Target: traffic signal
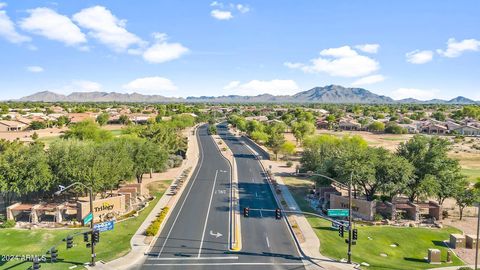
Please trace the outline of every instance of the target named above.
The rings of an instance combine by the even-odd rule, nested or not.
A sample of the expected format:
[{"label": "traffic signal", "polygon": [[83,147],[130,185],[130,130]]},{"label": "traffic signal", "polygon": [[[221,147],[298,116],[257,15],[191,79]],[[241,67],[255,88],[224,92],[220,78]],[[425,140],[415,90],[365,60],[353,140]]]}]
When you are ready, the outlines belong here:
[{"label": "traffic signal", "polygon": [[66,242],[66,246],[68,250],[69,249],[73,247],[73,236],[67,236]]},{"label": "traffic signal", "polygon": [[57,262],[58,252],[58,250],[54,247],[52,248],[51,248],[50,252],[51,258],[51,262],[53,263]]},{"label": "traffic signal", "polygon": [[89,240],[89,235],[88,237],[89,233],[90,232],[85,232],[84,234],[83,232],[84,242],[88,242]]},{"label": "traffic signal", "polygon": [[249,217],[249,207],[246,207],[242,210],[245,210],[243,211],[244,217]]},{"label": "traffic signal", "polygon": [[41,268],[40,261],[38,257],[34,257],[33,260],[33,265],[32,269],[34,270],[37,270]]},{"label": "traffic signal", "polygon": [[353,233],[352,238],[353,240],[357,240],[358,238],[358,233],[357,229],[353,229]]},{"label": "traffic signal", "polygon": [[99,243],[100,237],[100,232],[98,231],[93,231],[92,234],[92,242],[95,243]]},{"label": "traffic signal", "polygon": [[277,220],[281,219],[282,215],[281,210],[278,208],[276,208],[275,213],[275,217]]},{"label": "traffic signal", "polygon": [[339,236],[343,238],[344,236],[344,226],[343,225],[339,225],[338,228]]}]

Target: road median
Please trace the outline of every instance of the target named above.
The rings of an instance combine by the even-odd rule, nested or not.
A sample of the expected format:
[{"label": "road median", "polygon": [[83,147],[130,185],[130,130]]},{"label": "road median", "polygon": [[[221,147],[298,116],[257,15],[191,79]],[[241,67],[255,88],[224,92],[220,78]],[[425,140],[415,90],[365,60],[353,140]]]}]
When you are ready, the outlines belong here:
[{"label": "road median", "polygon": [[240,216],[239,189],[238,191],[238,177],[237,168],[233,152],[230,150],[225,142],[221,137],[217,135],[212,136],[219,151],[222,155],[228,162],[231,169],[231,173],[230,206],[230,235],[229,239],[230,243],[229,248],[232,251],[237,252],[241,250],[242,248],[241,225]]}]

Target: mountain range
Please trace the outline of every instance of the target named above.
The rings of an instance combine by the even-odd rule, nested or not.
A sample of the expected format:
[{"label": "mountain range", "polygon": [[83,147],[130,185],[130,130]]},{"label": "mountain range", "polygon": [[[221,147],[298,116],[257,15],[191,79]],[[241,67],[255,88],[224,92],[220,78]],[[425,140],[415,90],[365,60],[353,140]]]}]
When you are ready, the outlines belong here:
[{"label": "mountain range", "polygon": [[229,96],[207,96],[180,98],[168,97],[158,95],[146,95],[135,93],[130,94],[113,92],[74,92],[68,95],[59,94],[48,91],[43,91],[21,98],[15,101],[58,102],[134,102],[151,103],[174,102],[197,102],[220,103],[353,103],[376,104],[391,104],[395,103],[412,104],[480,104],[480,101],[476,101],[460,96],[450,100],[435,99],[423,101],[411,98],[399,100],[395,100],[387,96],[379,95],[373,93],[363,88],[349,88],[337,85],[330,85],[322,87],[317,87],[291,95],[279,95],[263,94],[255,96],[227,95]]}]

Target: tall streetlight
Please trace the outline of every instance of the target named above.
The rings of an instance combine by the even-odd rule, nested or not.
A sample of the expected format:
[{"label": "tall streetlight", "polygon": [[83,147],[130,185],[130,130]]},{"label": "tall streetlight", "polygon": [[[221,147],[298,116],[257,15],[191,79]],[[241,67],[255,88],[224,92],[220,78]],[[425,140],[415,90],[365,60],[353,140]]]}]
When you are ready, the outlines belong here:
[{"label": "tall streetlight", "polygon": [[349,204],[348,202],[349,207],[348,222],[349,226],[348,231],[348,244],[347,261],[350,265],[352,263],[351,259],[352,233],[352,192],[351,188],[352,184],[352,179],[353,173],[351,174],[350,181],[348,181],[348,186],[343,183],[328,176],[322,174],[316,173],[311,172],[313,171],[309,171],[306,173],[302,173],[296,172],[296,175],[303,176],[301,175],[313,176],[317,176],[325,178],[335,183],[341,187],[341,188],[349,190],[348,191],[348,198]]},{"label": "tall streetlight", "polygon": [[59,188],[61,189],[54,193],[54,195],[58,196],[58,195],[76,185],[80,185],[89,190],[89,195],[90,213],[92,214],[92,218],[90,222],[90,227],[92,231],[91,235],[92,239],[91,248],[91,266],[95,266],[95,254],[93,238],[94,217],[93,216],[93,192],[92,188],[87,186],[84,184],[80,182],[75,182],[70,185],[66,187],[60,185]]}]

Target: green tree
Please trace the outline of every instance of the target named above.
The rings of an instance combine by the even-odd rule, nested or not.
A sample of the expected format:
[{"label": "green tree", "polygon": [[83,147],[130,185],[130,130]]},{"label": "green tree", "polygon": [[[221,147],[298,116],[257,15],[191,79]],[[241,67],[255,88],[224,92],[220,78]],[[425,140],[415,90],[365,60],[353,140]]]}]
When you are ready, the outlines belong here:
[{"label": "green tree", "polygon": [[257,142],[263,144],[267,142],[269,137],[270,136],[266,133],[261,131],[255,131],[250,135],[251,139],[252,139]]},{"label": "green tree", "polygon": [[439,187],[437,179],[449,174],[444,171],[453,168],[449,166],[444,165],[452,161],[448,156],[448,152],[450,149],[450,143],[445,139],[437,137],[430,137],[419,135],[415,135],[413,138],[406,142],[400,144],[397,150],[397,154],[405,158],[415,167],[413,176],[409,183],[407,192],[411,201],[412,201],[422,195],[427,196],[436,194]]},{"label": "green tree", "polygon": [[92,140],[98,142],[107,141],[113,138],[112,133],[106,130],[101,129],[94,121],[90,120],[86,120],[81,122],[70,125],[70,129],[66,131],[62,137],[66,139]]},{"label": "green tree", "polygon": [[52,176],[47,161],[47,157],[41,145],[33,144],[29,146],[19,145],[12,145],[0,154],[0,190],[5,196],[7,204],[11,203],[12,196],[15,194],[20,196],[28,194],[35,191],[46,191],[50,190],[52,186],[51,178]]},{"label": "green tree", "polygon": [[217,133],[217,127],[214,125],[209,125],[208,129],[208,133],[211,135],[216,135]]},{"label": "green tree", "polygon": [[161,171],[166,169],[166,164],[168,157],[168,153],[162,148],[159,145],[152,142],[151,141],[138,138],[128,138],[129,151],[130,157],[133,162],[133,171],[138,183],[142,183],[144,174],[150,172],[150,170],[157,171]]},{"label": "green tree", "polygon": [[406,134],[407,132],[407,130],[396,123],[394,122],[389,122],[385,127],[385,133],[396,134]]},{"label": "green tree", "polygon": [[281,145],[280,152],[285,155],[287,159],[292,155],[295,154],[296,146],[295,144],[289,141],[286,141]]},{"label": "green tree", "polygon": [[47,127],[45,122],[43,121],[32,121],[29,126],[30,129],[34,130],[38,130],[43,129]]},{"label": "green tree", "polygon": [[296,139],[297,143],[302,143],[306,136],[312,135],[314,134],[316,129],[314,124],[311,122],[301,121],[303,122],[294,123],[292,126],[292,132],[294,135]]},{"label": "green tree", "polygon": [[464,210],[467,206],[471,206],[476,202],[478,202],[478,196],[474,190],[467,187],[463,187],[462,189],[458,190],[454,197],[456,201],[456,203],[459,208],[460,215],[459,219],[462,220],[463,216],[463,212]]},{"label": "green tree", "polygon": [[131,122],[128,116],[123,114],[121,116],[120,114],[119,121],[120,123],[124,125],[126,125],[130,123]]},{"label": "green tree", "polygon": [[56,123],[56,125],[60,128],[61,128],[66,125],[69,124],[70,120],[67,116],[61,115],[63,116],[58,117]]},{"label": "green tree", "polygon": [[278,153],[280,152],[281,148],[285,141],[285,139],[283,133],[273,133],[273,134],[269,136],[269,138],[267,142],[267,146],[272,150],[275,155],[275,159],[278,160]]},{"label": "green tree", "polygon": [[385,124],[381,122],[376,121],[372,122],[368,127],[368,130],[374,132],[383,132],[385,129]]},{"label": "green tree", "polygon": [[107,124],[110,117],[108,113],[102,113],[97,116],[96,121],[100,126],[103,126]]},{"label": "green tree", "polygon": [[432,113],[432,117],[437,120],[440,121],[444,121],[446,120],[446,116],[443,112],[439,111],[435,111],[437,112]]}]

